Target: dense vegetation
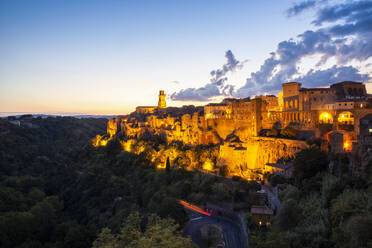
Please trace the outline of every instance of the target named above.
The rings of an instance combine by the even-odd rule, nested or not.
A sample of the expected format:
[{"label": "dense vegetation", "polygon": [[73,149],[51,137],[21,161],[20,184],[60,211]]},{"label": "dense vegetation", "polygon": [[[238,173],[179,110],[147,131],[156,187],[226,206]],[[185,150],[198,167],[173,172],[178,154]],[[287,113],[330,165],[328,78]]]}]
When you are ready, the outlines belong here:
[{"label": "dense vegetation", "polygon": [[[180,232],[188,217],[183,209],[178,203],[179,199],[195,202],[224,200],[228,202],[240,200],[242,190],[256,190],[258,185],[235,179],[233,184],[228,184],[224,178],[195,171],[187,171],[181,166],[169,165],[169,158],[165,170],[155,170],[156,162],[151,162],[147,157],[147,150],[138,154],[122,151],[122,144],[116,138],[109,142],[106,147],[94,148],[89,141],[96,133],[104,133],[106,120],[95,119],[49,118],[47,119],[32,119],[33,127],[15,126],[4,120],[0,120],[0,247],[93,247],[107,247],[189,247],[191,244],[190,240],[181,237]],[[129,230],[134,236],[123,242],[123,235]]]},{"label": "dense vegetation", "polygon": [[372,162],[365,168],[351,168],[349,162],[350,157],[346,156],[329,157],[315,146],[313,146],[298,153],[294,161],[294,179],[285,190],[281,192],[281,209],[274,219],[273,224],[268,229],[253,227],[250,242],[251,247],[263,248],[300,247],[343,247],[347,248],[358,247],[372,247]]},{"label": "dense vegetation", "polygon": [[[188,217],[178,203],[179,198],[196,203],[210,202],[255,203],[254,193],[260,186],[235,178],[228,180],[214,175],[184,170],[187,164],[197,161],[200,169],[207,159],[214,159],[213,147],[184,148],[176,144],[167,147],[159,140],[145,139],[132,145],[133,153],[123,151],[123,140],[113,139],[105,147],[93,148],[89,140],[98,133],[105,133],[106,119],[46,118],[26,119],[32,126],[16,126],[0,118],[0,247],[96,247],[192,247],[190,240],[182,237],[181,231]],[[272,184],[290,183],[281,193],[281,207],[269,228],[259,228],[251,224],[250,247],[372,247],[372,163],[363,168],[351,168],[348,156],[330,157],[319,149],[320,143],[315,140],[309,143],[311,147],[298,153],[293,161],[294,167],[294,178],[288,180],[278,176],[268,176]],[[158,163],[164,163],[166,167],[162,170],[155,169]],[[163,154],[173,154],[175,158]]]}]

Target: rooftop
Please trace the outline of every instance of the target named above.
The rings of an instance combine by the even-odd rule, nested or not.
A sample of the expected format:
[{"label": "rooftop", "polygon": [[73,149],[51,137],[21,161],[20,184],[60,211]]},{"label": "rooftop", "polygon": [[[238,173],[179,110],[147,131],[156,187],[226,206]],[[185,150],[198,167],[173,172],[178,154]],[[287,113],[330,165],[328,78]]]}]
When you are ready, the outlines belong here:
[{"label": "rooftop", "polygon": [[301,85],[301,83],[299,82],[288,82],[286,83],[281,84],[284,85],[288,85],[293,84],[297,84]]},{"label": "rooftop", "polygon": [[253,205],[251,208],[251,214],[258,214],[273,215],[273,210],[270,208],[266,206],[261,206]]},{"label": "rooftop", "polygon": [[328,88],[300,88],[300,91],[334,91],[334,89]]},{"label": "rooftop", "polygon": [[330,87],[335,86],[346,84],[353,84],[360,85],[364,83],[360,82],[348,81],[342,81],[344,82],[335,83],[330,86]]}]

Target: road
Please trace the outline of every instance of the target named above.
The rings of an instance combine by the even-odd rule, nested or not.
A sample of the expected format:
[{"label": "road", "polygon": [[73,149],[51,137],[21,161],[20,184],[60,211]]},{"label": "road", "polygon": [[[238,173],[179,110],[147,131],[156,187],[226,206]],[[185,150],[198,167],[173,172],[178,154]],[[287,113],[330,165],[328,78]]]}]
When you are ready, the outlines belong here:
[{"label": "road", "polygon": [[191,210],[186,210],[190,216],[190,220],[188,225],[185,230],[184,234],[191,237],[192,241],[200,247],[201,241],[202,239],[200,230],[201,226],[214,224],[222,226],[222,233],[226,248],[246,248],[244,240],[242,231],[238,225],[231,221],[227,219],[217,216],[211,215],[213,216],[206,216],[202,214],[195,212]]},{"label": "road", "polygon": [[268,200],[271,206],[274,208],[275,212],[278,212],[280,208],[280,201],[277,196],[272,190],[270,186],[266,185],[262,185],[262,189],[263,189],[267,192],[268,196]]}]

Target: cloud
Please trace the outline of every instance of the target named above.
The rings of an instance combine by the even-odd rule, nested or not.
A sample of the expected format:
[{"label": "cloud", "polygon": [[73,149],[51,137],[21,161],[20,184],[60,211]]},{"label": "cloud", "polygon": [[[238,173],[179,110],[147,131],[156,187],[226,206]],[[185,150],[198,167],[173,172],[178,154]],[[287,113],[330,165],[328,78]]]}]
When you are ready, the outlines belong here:
[{"label": "cloud", "polygon": [[[298,36],[296,40],[290,39],[279,43],[275,52],[270,54],[269,58],[265,60],[259,71],[252,73],[246,81],[245,85],[236,91],[236,96],[245,97],[251,94],[256,94],[274,91],[280,89],[282,83],[293,80],[302,81],[307,87],[324,86],[334,82],[346,80],[354,80],[363,81],[371,79],[367,74],[361,74],[358,69],[347,65],[355,60],[362,62],[372,57],[372,2],[368,1],[361,1],[332,5],[318,10],[314,24],[321,25],[326,22],[330,25],[314,30],[308,30]],[[335,58],[338,65],[328,69],[318,70],[313,69],[303,76],[298,77],[299,72],[298,65],[302,58],[313,55],[321,55],[321,59],[317,62],[318,67],[322,66],[331,58]]]},{"label": "cloud", "polygon": [[241,69],[243,66],[245,62],[246,61],[242,62],[242,63],[237,60],[236,59],[234,55],[231,51],[232,50],[228,50],[227,52],[226,50],[225,56],[227,60],[227,63],[223,65],[222,69],[219,69],[211,71],[210,75],[214,78],[212,78],[213,81],[217,81],[222,77],[226,75],[226,73],[235,71],[237,69]]},{"label": "cloud", "polygon": [[171,99],[178,101],[207,101],[214,97],[219,96],[230,96],[234,90],[234,86],[225,83],[228,81],[228,77],[225,75],[230,72],[234,72],[237,70],[242,69],[246,60],[241,62],[237,60],[231,50],[225,51],[225,57],[227,60],[226,64],[223,65],[222,68],[214,70],[210,72],[211,78],[209,83],[202,87],[198,88],[187,88],[171,94]]},{"label": "cloud", "polygon": [[[283,41],[278,44],[275,51],[271,53],[261,66],[259,70],[250,74],[242,87],[237,88],[227,82],[226,74],[241,68],[245,62],[237,61],[231,51],[227,51],[225,55],[227,62],[222,68],[211,72],[212,79],[204,87],[185,89],[173,94],[171,99],[178,100],[190,100],[205,101],[217,96],[227,96],[244,97],[266,93],[273,93],[281,88],[282,83],[290,81],[301,81],[305,87],[315,87],[326,86],[332,83],[349,80],[365,82],[372,79],[369,75],[361,73],[358,69],[351,65],[355,62],[367,62],[372,56],[372,1],[349,1],[330,5],[327,1],[317,1],[307,0],[292,7],[286,13],[291,16],[297,15],[306,9],[316,8],[315,18],[312,22],[315,26],[316,30],[307,30],[300,34],[296,38]],[[302,59],[315,54],[321,57],[314,68],[301,75],[299,68]],[[336,64],[330,68],[323,68],[331,58],[336,60]],[[317,8],[318,3],[323,8]]]},{"label": "cloud", "polygon": [[318,11],[317,17],[312,23],[318,26],[322,25],[325,22],[335,22],[343,19],[350,23],[354,21],[358,21],[366,17],[371,14],[372,4],[371,0],[366,0],[362,1],[358,1],[348,2],[344,4],[340,4],[332,5],[325,7]]},{"label": "cloud", "polygon": [[350,81],[354,81],[363,82],[371,79],[369,75],[362,74],[355,68],[351,66],[344,66],[340,67],[334,66],[330,68],[325,70],[316,70],[311,69],[308,73],[303,76],[297,78],[293,81],[303,82],[302,83],[316,87],[327,85],[333,83],[347,80]]},{"label": "cloud", "polygon": [[295,4],[290,8],[286,11],[287,16],[290,17],[297,15],[310,8],[315,7],[317,1],[313,0],[308,0],[297,4]]},{"label": "cloud", "polygon": [[184,89],[178,92],[176,92],[171,95],[171,99],[173,100],[182,101],[207,101],[212,97],[221,95],[221,93],[220,88],[216,85],[211,83],[204,86],[205,87],[195,88],[190,88]]}]

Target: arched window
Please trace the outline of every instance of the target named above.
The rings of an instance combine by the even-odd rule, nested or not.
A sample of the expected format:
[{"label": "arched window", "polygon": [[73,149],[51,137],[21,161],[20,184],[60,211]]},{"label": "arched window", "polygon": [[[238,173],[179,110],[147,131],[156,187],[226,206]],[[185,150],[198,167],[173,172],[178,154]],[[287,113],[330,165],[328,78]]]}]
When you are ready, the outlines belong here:
[{"label": "arched window", "polygon": [[337,120],[339,124],[355,125],[354,124],[354,117],[352,113],[348,111],[344,111],[346,112],[343,112],[338,115],[338,119]]},{"label": "arched window", "polygon": [[333,118],[331,114],[327,112],[322,112],[319,116],[319,123],[322,124],[332,124],[333,122]]},{"label": "arched window", "polygon": [[359,95],[362,96],[363,94],[363,92],[362,88],[359,88]]}]

